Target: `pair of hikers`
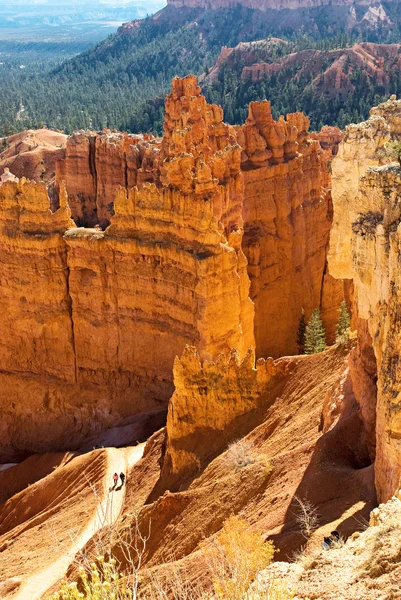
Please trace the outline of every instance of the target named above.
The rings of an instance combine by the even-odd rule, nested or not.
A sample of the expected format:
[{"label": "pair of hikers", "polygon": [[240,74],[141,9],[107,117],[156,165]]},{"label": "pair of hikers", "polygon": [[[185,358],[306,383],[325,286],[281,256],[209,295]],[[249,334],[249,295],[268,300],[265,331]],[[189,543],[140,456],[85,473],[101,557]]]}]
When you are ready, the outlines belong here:
[{"label": "pair of hikers", "polygon": [[125,481],[125,476],[121,471],[120,476],[116,473],[114,473],[113,477],[114,487],[116,487],[118,482],[119,477],[120,477],[121,481],[121,486],[123,486]]},{"label": "pair of hikers", "polygon": [[324,540],[322,544],[322,548],[326,550],[329,550],[335,543],[340,541],[340,535],[338,531],[332,531],[329,537],[324,537]]}]

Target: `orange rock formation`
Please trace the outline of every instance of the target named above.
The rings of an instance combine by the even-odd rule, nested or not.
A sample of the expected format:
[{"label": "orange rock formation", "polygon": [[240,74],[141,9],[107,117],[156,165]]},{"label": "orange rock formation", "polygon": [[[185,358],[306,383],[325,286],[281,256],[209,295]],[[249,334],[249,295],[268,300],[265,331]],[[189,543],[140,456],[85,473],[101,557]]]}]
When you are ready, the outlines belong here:
[{"label": "orange rock formation", "polygon": [[113,211],[114,198],[118,188],[122,186],[128,189],[145,182],[154,180],[155,172],[154,160],[161,140],[156,140],[151,136],[131,135],[111,132],[107,130],[98,134],[73,133],[68,139],[65,157],[56,163],[56,183],[60,185],[64,181],[66,185],[69,197],[69,201],[74,219],[78,226],[93,226],[99,223],[104,227],[108,225]]},{"label": "orange rock formation", "polygon": [[[240,155],[245,187],[230,185],[230,217],[218,211],[215,216],[230,230],[240,223],[241,204],[245,223],[244,249],[248,262],[248,273],[252,281],[251,297],[256,307],[255,330],[258,356],[278,356],[297,352],[295,339],[302,307],[308,318],[314,307],[321,308],[329,342],[333,342],[337,317],[337,308],[344,295],[342,285],[326,274],[326,256],[331,219],[328,162],[331,158],[331,152],[324,152],[308,133],[309,120],[299,112],[277,122],[272,119],[269,102],[252,103],[248,120],[244,127],[234,128],[223,124],[220,107],[205,108],[206,104],[192,78],[190,87],[186,78],[186,92],[174,91],[167,104],[164,140],[158,140],[120,134],[75,134],[68,141],[65,161],[58,162],[57,183],[65,180],[73,216],[78,224],[107,226],[115,209],[114,199],[119,187],[124,187],[128,194],[134,186],[142,187],[146,183],[154,183],[158,189],[164,186],[176,188],[186,194],[211,194],[219,184],[227,185],[231,173],[238,172]],[[186,117],[190,103],[191,114],[204,114],[203,118],[186,133]],[[338,136],[330,130],[327,145],[336,143]],[[188,107],[174,97],[185,97]],[[112,228],[122,219],[116,214]],[[146,223],[138,222],[138,228],[147,227]],[[133,207],[130,203],[128,218]]]},{"label": "orange rock formation", "polygon": [[[401,485],[401,421],[399,375],[399,290],[400,286],[398,274],[399,240],[401,173],[399,165],[379,166],[383,162],[389,162],[384,147],[389,140],[400,139],[401,131],[400,120],[401,102],[392,98],[387,102],[374,108],[368,121],[348,127],[337,157],[333,160],[333,187],[334,221],[330,244],[329,263],[330,271],[334,276],[352,279],[355,287],[355,312],[358,317],[359,357],[355,364],[362,389],[359,398],[366,419],[372,430],[376,425],[376,486],[380,500],[388,500]],[[374,391],[377,378],[377,405]]]},{"label": "orange rock formation", "polygon": [[[285,361],[277,364],[271,359],[259,359],[255,367],[255,354],[251,349],[241,362],[236,350],[232,351],[231,356],[220,355],[215,363],[206,362],[202,364],[195,348],[188,347],[181,358],[175,359],[174,376],[175,391],[170,401],[167,422],[167,445],[160,482],[154,493],[159,493],[168,489],[173,492],[199,474],[212,459],[226,449],[229,443],[242,436],[250,430],[252,422],[251,413],[257,414],[257,410],[266,402],[266,395],[274,386],[275,382],[288,371]],[[207,445],[200,442],[207,437]]]},{"label": "orange rock formation", "polygon": [[[180,355],[187,344],[195,344],[203,358],[211,358],[236,346],[241,356],[254,344],[252,303],[249,299],[249,283],[245,258],[241,250],[242,232],[243,177],[240,168],[240,151],[233,128],[222,123],[222,109],[206,104],[194,77],[173,81],[173,92],[166,102],[166,122],[157,183],[138,185],[127,194],[122,188],[117,195],[111,226],[106,230],[73,228],[64,190],[60,187],[60,210],[51,214],[45,187],[27,183],[3,185],[0,192],[1,241],[3,256],[2,277],[9,283],[1,288],[0,302],[7,320],[3,325],[1,406],[3,410],[1,449],[6,459],[23,451],[41,451],[74,446],[100,428],[110,427],[135,414],[165,406],[172,391],[172,369],[175,356]],[[26,405],[25,394],[36,385],[31,415]]]},{"label": "orange rock formation", "polygon": [[[242,362],[226,356],[214,364],[201,364],[193,349],[188,350],[183,360],[176,363],[177,390],[170,407],[167,429],[166,453],[159,463],[162,467],[161,477],[139,513],[139,521],[145,532],[151,520],[151,537],[147,545],[145,563],[150,566],[188,557],[181,566],[191,580],[206,575],[198,543],[219,530],[225,519],[234,514],[263,530],[266,537],[273,539],[284,561],[292,557],[292,552],[305,543],[296,524],[297,511],[294,494],[319,507],[319,530],[316,534],[319,546],[322,537],[337,527],[344,536],[355,530],[355,518],[365,514],[374,506],[373,469],[369,462],[359,407],[354,398],[348,367],[348,352],[343,348],[333,348],[314,356],[284,358],[255,364],[251,354]],[[159,454],[160,440],[154,436],[142,462],[130,473],[130,480],[137,483],[143,473],[155,474],[150,468]],[[227,445],[232,439],[245,437],[247,443],[246,464],[236,462],[236,455]],[[121,531],[123,539],[135,524],[132,514],[134,496],[126,503]],[[115,554],[125,562],[117,543]]]},{"label": "orange rock formation", "polygon": [[333,340],[337,317],[336,310],[343,296],[342,284],[331,279],[326,272],[326,259],[331,223],[331,199],[329,187],[328,154],[323,152],[318,142],[310,140],[308,132],[309,120],[301,113],[289,114],[286,119],[282,117],[277,122],[273,120],[269,101],[258,103],[251,103],[246,124],[238,129],[239,142],[243,149],[242,162],[245,186],[244,219],[245,223],[244,250],[248,260],[248,270],[251,281],[251,297],[255,304],[255,331],[257,356],[275,356],[297,353],[296,334],[302,307],[308,318],[314,308],[322,308],[329,341]]},{"label": "orange rock formation", "polygon": [[[49,201],[44,188],[23,182],[18,186],[5,186],[0,195],[0,219],[4,277],[13,284],[1,287],[0,302],[8,319],[3,325],[3,387],[0,397],[5,410],[3,445],[7,460],[20,453],[72,448],[101,430],[123,424],[138,413],[164,409],[173,390],[173,363],[187,345],[195,345],[202,359],[213,359],[220,353],[236,348],[241,358],[256,344],[257,356],[278,356],[297,352],[296,334],[302,306],[308,316],[316,306],[321,307],[330,342],[332,338],[344,287],[326,274],[326,254],[331,217],[331,203],[329,191],[328,154],[307,136],[308,120],[300,112],[274,122],[268,102],[252,103],[247,123],[241,127],[225,125],[221,108],[206,103],[194,76],[174,80],[172,93],[167,99],[163,139],[154,139],[110,133],[73,135],[68,142],[65,160],[58,162],[56,182],[57,194]],[[24,394],[32,385],[36,385],[34,417],[35,427],[28,430],[29,413],[25,409]],[[107,229],[74,227],[67,204],[64,179],[73,218],[79,223],[109,225]],[[33,271],[28,279],[24,275],[24,263]],[[12,414],[15,409],[20,416],[18,426]],[[15,447],[8,444],[12,433]],[[23,229],[28,219],[30,231]]]}]

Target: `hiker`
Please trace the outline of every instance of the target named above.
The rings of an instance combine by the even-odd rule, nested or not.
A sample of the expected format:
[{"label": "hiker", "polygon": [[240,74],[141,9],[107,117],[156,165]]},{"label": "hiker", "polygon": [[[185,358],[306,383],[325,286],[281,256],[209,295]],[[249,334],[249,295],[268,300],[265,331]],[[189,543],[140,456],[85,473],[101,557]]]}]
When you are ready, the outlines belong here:
[{"label": "hiker", "polygon": [[325,536],[322,544],[322,548],[326,550],[329,550],[331,547],[334,541],[331,536]]},{"label": "hiker", "polygon": [[339,541],[340,540],[340,536],[339,532],[335,530],[330,533],[330,536],[326,537],[324,537],[324,540],[322,544],[322,548],[326,550],[328,550],[332,547],[334,543]]},{"label": "hiker", "polygon": [[118,486],[117,485],[118,479],[118,474],[116,473],[114,473],[113,478],[114,483],[114,487]]},{"label": "hiker", "polygon": [[120,474],[121,484],[123,487],[125,480],[125,475],[122,471]]}]

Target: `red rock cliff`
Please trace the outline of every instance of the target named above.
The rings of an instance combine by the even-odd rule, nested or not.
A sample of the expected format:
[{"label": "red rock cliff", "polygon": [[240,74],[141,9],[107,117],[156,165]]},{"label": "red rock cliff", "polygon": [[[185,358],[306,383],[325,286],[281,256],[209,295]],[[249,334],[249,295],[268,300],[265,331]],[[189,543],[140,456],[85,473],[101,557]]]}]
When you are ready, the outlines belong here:
[{"label": "red rock cliff", "polygon": [[[58,184],[65,179],[73,216],[79,224],[93,225],[99,222],[105,227],[114,211],[114,200],[118,187],[124,187],[129,192],[135,186],[152,183],[160,190],[163,186],[176,189],[186,194],[212,194],[219,184],[226,186],[238,165],[239,154],[238,141],[242,147],[241,166],[245,183],[243,216],[246,231],[243,248],[249,263],[248,272],[252,282],[251,296],[256,305],[257,356],[278,356],[297,352],[295,339],[302,306],[308,317],[315,307],[321,307],[329,343],[333,341],[337,317],[337,308],[343,296],[342,284],[334,281],[326,272],[326,255],[331,218],[328,163],[332,153],[322,151],[318,143],[311,141],[306,117],[298,113],[276,123],[271,117],[269,102],[253,103],[247,123],[243,127],[233,128],[223,124],[221,108],[214,106],[207,109],[205,100],[194,87],[183,95],[177,79],[172,96],[168,99],[164,140],[158,140],[120,134],[76,134],[69,139],[66,160],[59,163],[57,178]],[[225,224],[226,230],[236,229],[241,220],[242,188],[229,184],[231,200],[227,208],[215,202],[214,216]],[[187,130],[188,114],[203,114],[204,118],[193,122]],[[146,218],[138,215],[138,229],[147,228]],[[124,217],[116,215],[112,228],[121,223]],[[187,78],[186,85],[196,86],[195,80]]]},{"label": "red rock cliff", "polygon": [[56,168],[56,182],[59,186],[64,180],[68,192],[70,205],[74,219],[78,225],[92,227],[99,223],[104,227],[108,226],[113,210],[114,198],[118,188],[122,186],[129,189],[146,181],[153,181],[155,168],[154,162],[160,145],[160,140],[156,140],[150,136],[143,136],[106,132],[100,133],[76,133],[68,138],[65,160],[58,161]]}]

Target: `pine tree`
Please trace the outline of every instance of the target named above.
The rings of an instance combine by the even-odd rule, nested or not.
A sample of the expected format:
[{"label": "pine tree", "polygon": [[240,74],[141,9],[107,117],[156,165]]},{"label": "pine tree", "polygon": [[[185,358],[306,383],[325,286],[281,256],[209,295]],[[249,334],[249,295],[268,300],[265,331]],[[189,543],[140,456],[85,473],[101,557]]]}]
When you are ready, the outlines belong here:
[{"label": "pine tree", "polygon": [[303,307],[302,310],[298,328],[297,335],[297,341],[298,353],[300,354],[304,354],[305,348],[305,340],[306,324],[305,313]]},{"label": "pine tree", "polygon": [[305,336],[305,354],[314,354],[320,352],[324,350],[326,346],[325,335],[325,330],[323,326],[321,318],[319,309],[315,308],[312,313],[311,317],[306,327]]},{"label": "pine tree", "polygon": [[339,320],[336,331],[336,343],[344,343],[349,340],[350,334],[350,315],[347,308],[345,301],[342,301],[338,310],[339,314]]}]

